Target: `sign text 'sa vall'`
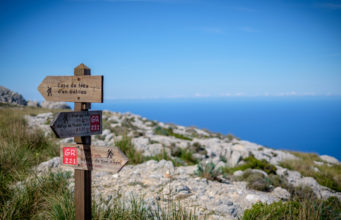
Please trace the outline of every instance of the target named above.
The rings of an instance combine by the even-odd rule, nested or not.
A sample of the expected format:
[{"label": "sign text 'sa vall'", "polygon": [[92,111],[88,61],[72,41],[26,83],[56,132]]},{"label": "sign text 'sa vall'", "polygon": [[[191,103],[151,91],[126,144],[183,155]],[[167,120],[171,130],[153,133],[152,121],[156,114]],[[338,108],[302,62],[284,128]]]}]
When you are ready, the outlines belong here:
[{"label": "sign text 'sa vall'", "polygon": [[53,101],[76,102],[88,102],[103,103],[103,76],[47,76],[38,87],[39,91],[45,99],[47,101]]},{"label": "sign text 'sa vall'", "polygon": [[102,134],[102,111],[84,111],[80,112],[59,112],[50,126],[53,131],[58,138],[63,138],[79,136],[86,136],[98,134]]}]

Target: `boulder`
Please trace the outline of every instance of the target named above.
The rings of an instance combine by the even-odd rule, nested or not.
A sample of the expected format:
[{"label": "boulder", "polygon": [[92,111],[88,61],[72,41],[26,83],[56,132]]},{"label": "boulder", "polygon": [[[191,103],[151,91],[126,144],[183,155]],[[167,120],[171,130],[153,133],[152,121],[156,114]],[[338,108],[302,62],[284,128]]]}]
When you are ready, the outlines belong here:
[{"label": "boulder", "polygon": [[0,86],[0,103],[7,103],[12,104],[25,106],[27,103],[27,102],[23,97],[22,95],[7,88],[2,86]]},{"label": "boulder", "polygon": [[27,102],[27,106],[32,107],[40,107],[40,105],[38,101],[36,101],[28,100]]},{"label": "boulder", "polygon": [[238,170],[234,172],[233,175],[236,176],[242,176],[244,172],[242,170]]},{"label": "boulder", "polygon": [[41,107],[43,108],[52,109],[71,109],[71,107],[67,104],[63,102],[52,102],[44,101],[41,103]]},{"label": "boulder", "polygon": [[327,155],[322,155],[320,156],[321,160],[322,160],[329,163],[334,164],[340,164],[340,162],[334,157]]},{"label": "boulder", "polygon": [[272,192],[271,194],[276,197],[284,201],[285,201],[289,200],[291,195],[290,194],[287,190],[280,187],[276,187]]}]

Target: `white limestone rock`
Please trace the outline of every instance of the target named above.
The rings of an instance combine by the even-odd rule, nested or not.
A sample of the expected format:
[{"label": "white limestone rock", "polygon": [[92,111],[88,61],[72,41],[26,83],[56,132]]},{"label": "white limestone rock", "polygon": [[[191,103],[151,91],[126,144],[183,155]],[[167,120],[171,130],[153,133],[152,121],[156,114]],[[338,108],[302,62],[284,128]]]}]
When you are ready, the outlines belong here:
[{"label": "white limestone rock", "polygon": [[281,200],[285,201],[289,200],[291,195],[290,194],[287,190],[280,187],[277,187],[270,193],[274,196]]},{"label": "white limestone rock", "polygon": [[321,160],[322,160],[329,163],[334,164],[340,164],[340,161],[334,157],[327,155],[322,155],[320,156]]},{"label": "white limestone rock", "polygon": [[42,108],[53,109],[71,109],[71,107],[67,104],[63,102],[54,102],[42,101],[41,104],[40,104]]}]

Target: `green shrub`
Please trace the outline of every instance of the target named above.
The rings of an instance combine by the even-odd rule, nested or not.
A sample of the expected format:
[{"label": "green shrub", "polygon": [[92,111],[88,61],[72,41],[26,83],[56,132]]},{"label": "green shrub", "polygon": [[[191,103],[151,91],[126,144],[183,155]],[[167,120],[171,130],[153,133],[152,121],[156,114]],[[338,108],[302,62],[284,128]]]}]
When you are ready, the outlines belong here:
[{"label": "green shrub", "polygon": [[208,180],[218,180],[218,178],[217,178],[220,173],[215,168],[215,164],[211,162],[206,164],[202,164],[202,163],[197,165],[197,169],[195,173],[197,175],[200,177],[206,178]]},{"label": "green shrub", "polygon": [[133,124],[133,123],[135,119],[133,117],[132,119],[124,118],[125,119],[121,122],[121,126],[128,129],[136,130],[138,128],[134,125]]},{"label": "green shrub", "polygon": [[[52,206],[50,206],[48,201],[52,201],[55,196],[64,194],[68,192],[67,185],[67,180],[71,175],[68,173],[55,173],[57,174],[50,173],[49,175],[42,177],[36,177],[26,182],[22,183],[23,187],[15,188],[11,191],[11,198],[7,200],[0,208],[0,219],[28,219],[45,218],[43,217],[53,212]],[[66,215],[69,217],[71,215]]]},{"label": "green shrub", "polygon": [[219,161],[221,161],[225,163],[227,162],[227,160],[226,156],[225,156],[221,154],[219,156]]},{"label": "green shrub", "polygon": [[158,161],[165,160],[172,161],[174,165],[175,165],[172,158],[170,157],[165,149],[163,149],[162,152],[153,156],[145,157],[144,161],[145,160],[146,161],[150,160],[154,160]]},{"label": "green shrub", "polygon": [[[288,169],[293,170],[300,172],[303,176],[307,176],[312,177],[321,185],[325,186],[341,193],[341,165],[316,165],[313,161],[321,161],[317,154],[308,154],[295,152],[291,152],[300,159],[296,160],[290,160],[282,161],[279,165],[283,167]],[[315,170],[314,167],[318,167],[318,171]]]},{"label": "green shrub", "polygon": [[297,201],[314,200],[318,199],[317,198],[317,197],[313,190],[309,186],[305,186],[301,185],[302,186],[296,186],[296,187],[288,183],[287,188],[286,188],[291,195],[291,199]]},{"label": "green shrub", "polygon": [[180,220],[184,219],[193,220],[198,219],[194,214],[194,212],[189,211],[181,206],[179,202],[170,201],[167,205],[161,206],[158,202],[156,205],[156,209],[153,209],[146,204],[142,198],[137,199],[132,197],[129,202],[124,202],[119,196],[111,201],[107,200],[102,200],[98,203],[94,202],[92,207],[93,211],[93,219],[104,219],[127,220],[133,220],[137,219],[142,220],[154,219],[163,220]]},{"label": "green shrub", "polygon": [[124,135],[121,140],[117,141],[115,144],[115,146],[119,147],[122,152],[128,157],[128,164],[139,164],[144,162],[145,161],[143,156],[141,152],[136,150],[133,145],[132,140],[132,138],[127,136],[128,135]]},{"label": "green shrub", "polygon": [[237,137],[235,137],[235,136],[231,134],[227,134],[226,136],[230,142],[231,141],[234,139],[239,140],[241,139]]},{"label": "green shrub", "polygon": [[244,172],[243,175],[236,179],[238,180],[247,182],[247,188],[256,190],[260,191],[269,192],[273,189],[273,186],[271,180],[267,177],[266,177],[262,174],[258,172],[253,172],[249,170],[248,170]]},{"label": "green shrub", "polygon": [[177,157],[181,160],[185,162],[186,162],[187,165],[193,165],[198,163],[198,162],[193,156],[192,152],[186,149],[180,148],[174,148],[176,149],[172,151],[172,155],[173,157]]},{"label": "green shrub", "polygon": [[226,167],[222,169],[223,172],[227,174],[231,174],[236,171],[238,170],[242,170],[243,171],[247,169],[259,169],[264,171],[268,174],[276,174],[276,167],[265,160],[259,160],[257,159],[252,155],[244,159],[244,162],[246,163],[230,168],[232,167]]},{"label": "green shrub", "polygon": [[279,219],[302,220],[315,219],[319,219],[332,220],[341,218],[341,203],[336,197],[332,197],[327,200],[307,199],[300,201],[277,202],[270,204],[257,203],[253,205],[251,209],[244,210],[244,215],[242,219],[248,220],[251,219],[259,219],[266,220]]},{"label": "green shrub", "polygon": [[192,145],[188,144],[190,151],[192,151],[194,153],[198,153],[202,155],[207,155],[207,150],[206,152],[205,146],[202,145],[198,142],[194,142]]},{"label": "green shrub", "polygon": [[178,138],[178,139],[187,140],[191,141],[192,139],[181,134],[174,133],[172,128],[166,128],[168,129],[158,126],[154,129],[154,134],[158,135],[171,136]]}]

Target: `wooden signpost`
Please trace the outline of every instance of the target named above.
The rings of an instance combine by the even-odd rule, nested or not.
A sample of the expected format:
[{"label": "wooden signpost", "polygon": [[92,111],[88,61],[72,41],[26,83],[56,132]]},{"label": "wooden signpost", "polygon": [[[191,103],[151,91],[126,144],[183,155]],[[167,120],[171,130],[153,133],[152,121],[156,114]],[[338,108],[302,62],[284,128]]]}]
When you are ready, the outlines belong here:
[{"label": "wooden signpost", "polygon": [[102,133],[102,111],[88,111],[91,107],[91,102],[103,103],[103,76],[90,76],[91,72],[89,68],[82,63],[74,69],[74,76],[47,76],[39,86],[38,90],[47,101],[55,101],[74,102],[74,112],[60,112],[51,124],[51,127],[58,138],[73,137],[76,144],[65,144],[61,145],[60,152],[61,164],[65,166],[70,166],[75,168],[75,216],[77,220],[91,219],[91,170],[101,170],[113,172],[119,172],[128,161],[127,157],[116,147],[99,147],[91,146],[91,135]]}]

